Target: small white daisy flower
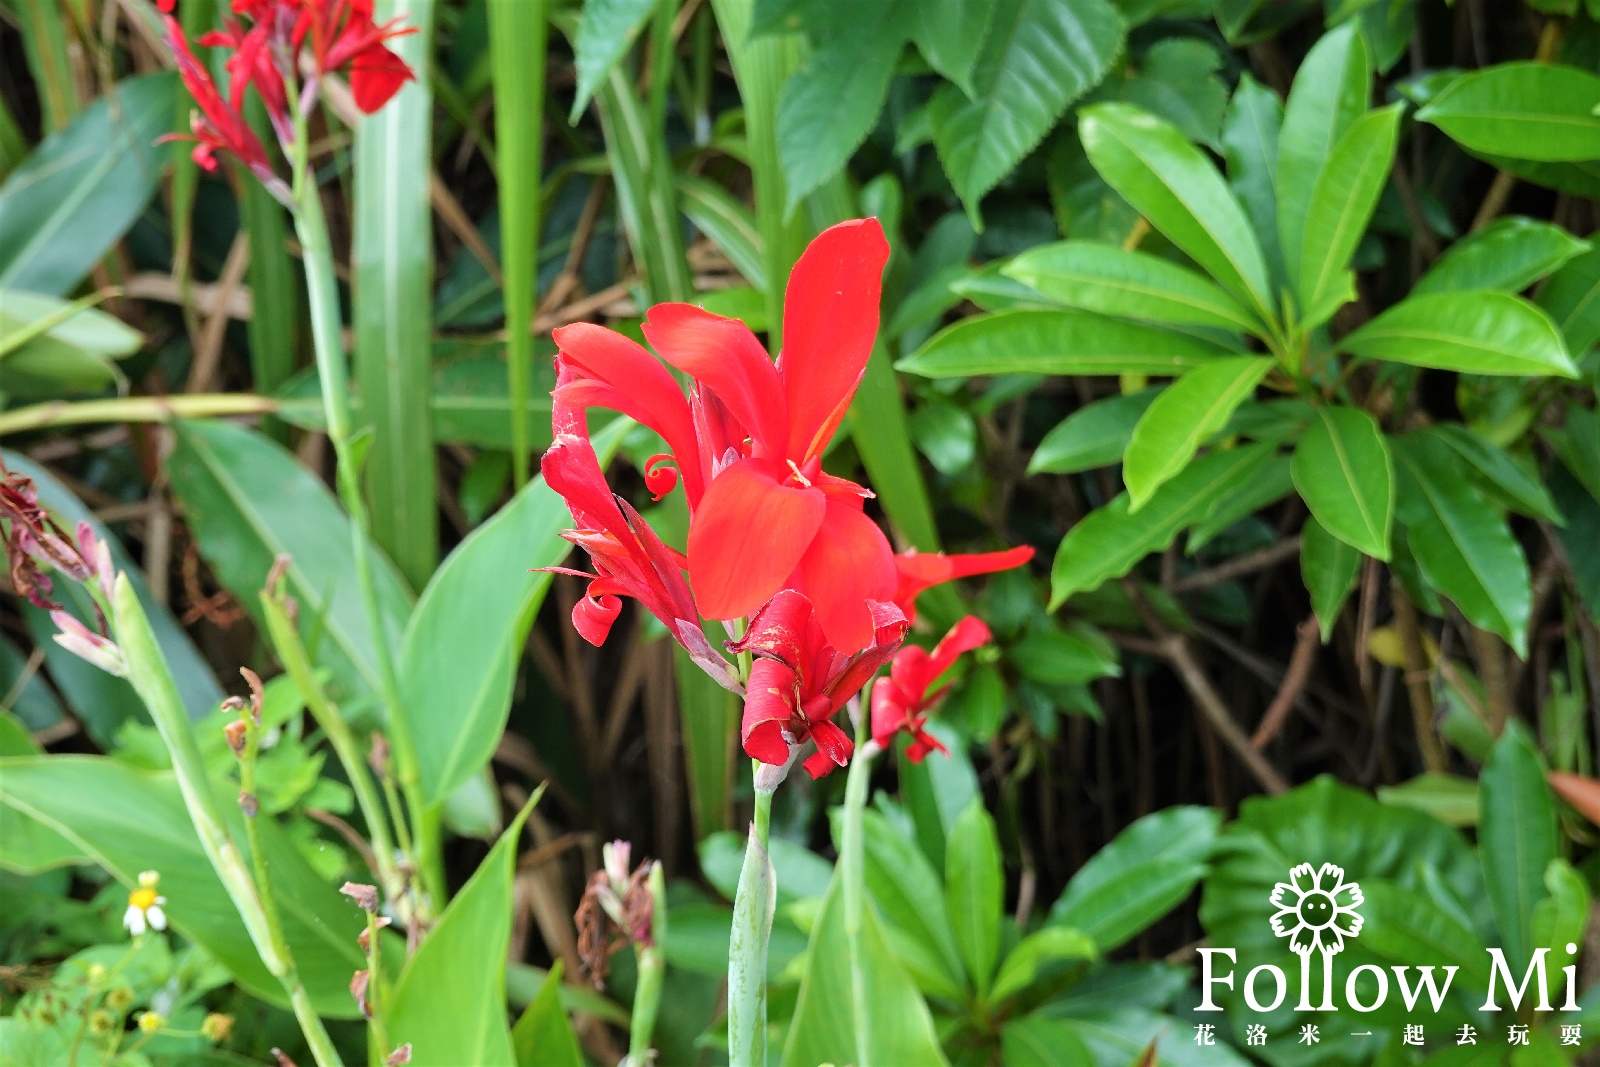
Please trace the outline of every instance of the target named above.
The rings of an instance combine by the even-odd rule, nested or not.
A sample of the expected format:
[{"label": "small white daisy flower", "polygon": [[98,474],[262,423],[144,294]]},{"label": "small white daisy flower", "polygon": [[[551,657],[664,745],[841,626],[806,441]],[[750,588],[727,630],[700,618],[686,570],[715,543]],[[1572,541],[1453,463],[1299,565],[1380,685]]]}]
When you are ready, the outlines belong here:
[{"label": "small white daisy flower", "polygon": [[1358,884],[1344,881],[1343,868],[1326,862],[1315,872],[1310,864],[1302,864],[1292,869],[1289,883],[1278,883],[1274,888],[1269,901],[1280,910],[1270,918],[1274,935],[1289,938],[1291,950],[1303,956],[1319,950],[1327,956],[1343,951],[1345,938],[1358,937],[1364,919],[1354,910],[1363,903],[1363,895]]},{"label": "small white daisy flower", "polygon": [[159,874],[154,871],[144,871],[138,877],[139,887],[130,893],[128,906],[124,915],[124,926],[136,937],[142,936],[148,928],[161,931],[166,929],[166,918],[162,907],[166,902],[166,898],[158,894]]}]

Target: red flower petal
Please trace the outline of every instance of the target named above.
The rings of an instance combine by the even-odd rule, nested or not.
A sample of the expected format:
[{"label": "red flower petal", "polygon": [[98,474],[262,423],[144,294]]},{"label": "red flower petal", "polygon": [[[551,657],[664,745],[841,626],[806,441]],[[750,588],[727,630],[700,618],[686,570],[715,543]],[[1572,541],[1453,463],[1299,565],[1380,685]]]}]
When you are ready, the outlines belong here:
[{"label": "red flower petal", "polygon": [[849,656],[873,643],[875,626],[868,601],[889,601],[896,585],[893,552],[880,528],[860,511],[829,497],[825,517],[799,564],[805,588],[815,608],[817,620],[831,645],[840,653]]},{"label": "red flower petal", "polygon": [[970,651],[988,643],[992,635],[986,624],[976,616],[968,615],[956,623],[934,649],[929,660],[930,682],[950,668],[961,654]]},{"label": "red flower petal", "polygon": [[868,361],[878,327],[883,270],[889,255],[889,247],[876,218],[843,222],[824,231],[806,248],[789,277],[783,324],[784,347],[778,364],[787,398],[790,423],[787,455],[799,462],[821,455],[846,409]]},{"label": "red flower petal", "polygon": [[788,430],[788,415],[776,367],[753,333],[739,320],[722,317],[686,303],[665,303],[651,307],[642,328],[649,343],[670,364],[712,390],[760,448],[758,455],[782,456]]},{"label": "red flower petal", "polygon": [[784,726],[794,715],[797,679],[793,671],[781,661],[763,658],[753,662],[747,686],[741,729],[743,746],[748,756],[770,765],[782,765],[788,760],[789,746],[783,735]]},{"label": "red flower petal", "polygon": [[811,734],[817,745],[817,751],[803,762],[803,766],[814,780],[824,776],[836,766],[842,767],[847,764],[853,751],[853,742],[841,728],[828,720],[813,724]]},{"label": "red flower petal", "polygon": [[372,114],[380,109],[409,81],[415,79],[412,70],[399,56],[380,44],[374,44],[359,51],[351,60],[350,85],[355,103],[364,114]]},{"label": "red flower petal", "polygon": [[620,613],[621,605],[619,598],[611,592],[613,584],[602,579],[591,583],[585,595],[574,604],[571,616],[572,625],[584,639],[596,647],[603,645],[614,622]]},{"label": "red flower petal", "polygon": [[711,483],[692,520],[688,541],[690,580],[702,616],[715,619],[738,619],[759,607],[783,586],[815,536],[829,506],[819,490],[782,486],[771,461],[744,459],[732,464]]},{"label": "red flower petal", "polygon": [[898,579],[894,601],[914,622],[916,598],[928,588],[954,579],[1011,569],[1022,565],[1032,559],[1035,550],[1030,546],[1021,546],[1007,550],[985,553],[946,555],[942,553],[918,553],[914,550],[895,556]]}]

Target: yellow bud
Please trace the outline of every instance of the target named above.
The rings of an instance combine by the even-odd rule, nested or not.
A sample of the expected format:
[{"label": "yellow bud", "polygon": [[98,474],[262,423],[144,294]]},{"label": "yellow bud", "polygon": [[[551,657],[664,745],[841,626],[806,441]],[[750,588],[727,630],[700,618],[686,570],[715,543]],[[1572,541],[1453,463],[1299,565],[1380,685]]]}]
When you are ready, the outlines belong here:
[{"label": "yellow bud", "polygon": [[165,1018],[155,1011],[145,1011],[138,1017],[138,1026],[141,1031],[152,1033],[159,1031],[165,1024]]},{"label": "yellow bud", "polygon": [[203,1037],[215,1043],[225,1042],[231,1034],[234,1021],[232,1016],[220,1013],[210,1013],[204,1019],[201,1026],[201,1033]]}]

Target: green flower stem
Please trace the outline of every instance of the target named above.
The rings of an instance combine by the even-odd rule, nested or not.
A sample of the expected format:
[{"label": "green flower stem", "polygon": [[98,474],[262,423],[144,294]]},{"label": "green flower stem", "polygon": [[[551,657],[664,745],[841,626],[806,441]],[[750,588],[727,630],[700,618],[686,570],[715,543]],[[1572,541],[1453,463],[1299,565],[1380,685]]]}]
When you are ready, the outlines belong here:
[{"label": "green flower stem", "polygon": [[856,718],[855,756],[849,764],[840,841],[840,875],[843,880],[844,920],[850,958],[856,1067],[870,1067],[871,1035],[871,991],[868,987],[862,932],[864,896],[863,813],[870,788],[871,763],[877,747],[871,740],[868,717],[860,699],[850,702]]},{"label": "green flower stem", "polygon": [[302,695],[313,718],[328,739],[346,773],[371,838],[379,878],[386,896],[391,899],[398,897],[404,888],[394,864],[395,852],[383,806],[353,733],[316,678],[304,647],[275,590],[265,590],[260,599],[269,639],[278,658]]},{"label": "green flower stem", "polygon": [[755,766],[755,810],[735,899],[730,945],[728,1011],[730,1067],[765,1067],[767,1018],[766,969],[769,941],[776,900],[776,874],[767,851],[772,796],[788,767],[772,768],[758,762]]},{"label": "green flower stem", "polygon": [[636,947],[637,978],[630,1021],[630,1036],[629,1053],[618,1067],[644,1067],[651,1062],[651,1043],[658,1014],[664,976],[664,947],[667,931],[667,912],[662,865],[657,862],[651,865],[648,881],[652,904],[651,945]]},{"label": "green flower stem", "polygon": [[352,435],[348,398],[349,380],[341,334],[341,317],[330,242],[317,188],[307,158],[308,139],[304,119],[296,108],[296,142],[294,146],[293,194],[295,223],[305,267],[313,340],[329,439],[336,454],[339,495],[351,517],[354,564],[380,677],[381,696],[395,753],[400,786],[410,812],[417,849],[416,863],[428,899],[422,908],[424,917],[446,901],[437,824],[425,818],[420,786],[420,772],[373,578],[370,541],[370,521],[360,483],[360,451]]},{"label": "green flower stem", "polygon": [[212,790],[188,716],[169,667],[154,636],[147,617],[125,573],[117,576],[113,599],[115,636],[128,661],[128,678],[149,711],[167,747],[184,802],[204,850],[239,913],[265,966],[280,982],[319,1067],[342,1067],[342,1063],[297,973],[290,950],[254,883],[239,849],[227,831],[223,814]]},{"label": "green flower stem", "polygon": [[166,396],[136,396],[73,402],[55,400],[13,409],[0,413],[0,436],[45,428],[98,423],[131,422],[168,422],[175,418],[199,418],[267,414],[278,410],[278,402],[271,398],[250,394],[178,394]]}]

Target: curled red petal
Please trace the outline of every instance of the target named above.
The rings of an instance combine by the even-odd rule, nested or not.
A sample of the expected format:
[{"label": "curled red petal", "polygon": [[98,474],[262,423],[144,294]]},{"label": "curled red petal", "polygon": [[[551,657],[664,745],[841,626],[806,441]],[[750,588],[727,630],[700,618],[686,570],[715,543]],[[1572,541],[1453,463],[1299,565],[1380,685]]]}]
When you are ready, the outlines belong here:
[{"label": "curled red petal", "polygon": [[788,761],[789,745],[783,731],[796,712],[798,677],[788,665],[774,659],[758,659],[752,664],[748,682],[741,726],[741,736],[744,749],[750,757],[770,765],[781,765]]},{"label": "curled red petal", "polygon": [[574,627],[585,640],[597,647],[603,645],[621,609],[620,599],[610,591],[611,585],[602,580],[591,583],[584,596],[574,605],[571,618]]},{"label": "curled red petal", "polygon": [[968,554],[919,553],[913,550],[897,555],[894,561],[897,573],[897,584],[894,601],[914,621],[916,598],[927,589],[944,582],[966,577],[1012,569],[1030,561],[1034,555],[1034,547],[1025,545],[1002,551]]},{"label": "curled red petal", "polygon": [[741,459],[726,469],[710,485],[692,519],[687,545],[691,585],[702,616],[715,619],[737,619],[755,610],[781,588],[811,544],[828,508],[823,493],[814,489],[784,486],[770,461]]},{"label": "curled red petal", "polygon": [[409,81],[414,80],[414,75],[410,67],[397,54],[380,44],[373,44],[357,52],[351,60],[350,83],[353,98],[358,108],[365,114],[373,114],[382,108]]},{"label": "curled red petal", "polygon": [[982,620],[972,615],[967,615],[955,624],[934,648],[929,660],[931,671],[930,681],[949,669],[960,655],[989,643],[992,638],[990,630]]},{"label": "curled red petal", "polygon": [[842,729],[829,720],[812,724],[811,735],[817,746],[817,751],[805,760],[803,765],[814,780],[828,774],[835,766],[842,767],[847,764],[853,751],[853,742]]},{"label": "curled red petal", "polygon": [[652,500],[658,502],[676,486],[678,479],[678,471],[672,467],[663,465],[674,462],[674,458],[669,452],[650,456],[644,466],[644,477],[647,489],[652,495]]}]

